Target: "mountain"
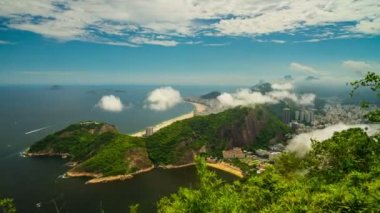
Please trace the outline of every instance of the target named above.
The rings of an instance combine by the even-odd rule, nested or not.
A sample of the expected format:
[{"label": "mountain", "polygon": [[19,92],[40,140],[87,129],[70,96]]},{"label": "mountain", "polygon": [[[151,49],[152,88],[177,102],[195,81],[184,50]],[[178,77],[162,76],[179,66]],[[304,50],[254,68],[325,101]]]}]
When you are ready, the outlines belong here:
[{"label": "mountain", "polygon": [[254,108],[240,107],[227,110],[221,113],[204,116],[197,116],[189,119],[176,122],[148,137],[142,138],[120,134],[114,126],[109,124],[93,122],[85,122],[71,125],[65,129],[48,136],[32,145],[26,154],[30,156],[61,156],[70,159],[75,166],[68,172],[73,176],[90,176],[98,178],[119,175],[127,175],[151,168],[153,164],[162,166],[173,165],[182,165],[194,162],[195,155],[206,152],[210,155],[221,157],[223,150],[235,147],[241,147],[252,150],[261,147],[265,147],[276,143],[285,142],[285,134],[289,132],[289,128],[263,106],[258,106]]},{"label": "mountain", "polygon": [[200,96],[201,99],[215,99],[222,94],[218,91],[213,91],[204,95]]},{"label": "mountain", "polygon": [[251,90],[254,91],[258,92],[265,93],[269,92],[273,90],[271,84],[272,83],[261,81],[259,83],[251,87]]},{"label": "mountain", "polygon": [[190,119],[175,123],[166,128],[162,129],[146,139],[146,143],[149,155],[153,162],[157,164],[183,164],[192,162],[196,153],[200,153],[203,148],[206,148],[208,154],[215,156],[221,157],[223,150],[235,147],[243,147],[247,149],[254,149],[260,147],[267,146],[273,143],[285,142],[285,135],[289,130],[287,126],[264,107],[258,106],[254,108],[239,107],[227,110],[223,112],[206,116],[198,116]]},{"label": "mountain", "polygon": [[307,76],[305,79],[305,80],[310,81],[315,80],[319,80],[319,78],[312,76]]}]

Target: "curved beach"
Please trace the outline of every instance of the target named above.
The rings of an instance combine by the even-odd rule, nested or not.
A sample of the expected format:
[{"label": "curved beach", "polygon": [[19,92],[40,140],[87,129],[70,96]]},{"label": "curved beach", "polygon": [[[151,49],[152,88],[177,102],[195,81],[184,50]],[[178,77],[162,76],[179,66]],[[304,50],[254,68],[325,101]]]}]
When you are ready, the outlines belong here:
[{"label": "curved beach", "polygon": [[[153,126],[154,132],[155,132],[174,123],[175,122],[191,118],[195,116],[195,114],[203,112],[206,110],[207,106],[206,106],[202,104],[191,102],[187,102],[194,106],[194,110],[190,112],[179,116],[162,122]],[[131,134],[131,136],[138,137],[142,137],[145,135],[146,131],[145,129],[138,132]]]}]

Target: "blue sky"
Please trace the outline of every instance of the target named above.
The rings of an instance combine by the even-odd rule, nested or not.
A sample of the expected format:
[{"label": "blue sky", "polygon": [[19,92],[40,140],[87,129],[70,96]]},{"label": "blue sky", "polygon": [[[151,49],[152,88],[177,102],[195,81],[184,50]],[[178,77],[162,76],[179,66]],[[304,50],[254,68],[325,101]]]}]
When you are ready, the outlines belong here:
[{"label": "blue sky", "polygon": [[192,0],[112,1],[91,0],[75,1],[31,0],[26,2],[17,0],[3,0],[0,4],[0,84],[154,84],[251,85],[260,80],[271,80],[281,78],[285,75],[292,75],[295,80],[303,81],[307,76],[313,76],[326,83],[335,82],[343,83],[355,79],[368,70],[380,71],[380,4],[377,0],[346,1],[258,1],[234,0],[208,1]]}]

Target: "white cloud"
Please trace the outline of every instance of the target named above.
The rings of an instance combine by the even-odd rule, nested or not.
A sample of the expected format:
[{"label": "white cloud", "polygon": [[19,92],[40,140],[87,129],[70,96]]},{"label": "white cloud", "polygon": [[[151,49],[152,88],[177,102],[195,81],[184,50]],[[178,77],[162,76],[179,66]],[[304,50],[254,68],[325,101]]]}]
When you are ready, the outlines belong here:
[{"label": "white cloud", "polygon": [[175,46],[179,43],[178,42],[171,40],[166,40],[150,38],[140,37],[135,37],[130,40],[132,43],[139,44],[149,44],[153,45],[170,46]]},{"label": "white cloud", "polygon": [[[5,18],[7,27],[34,32],[47,37],[64,41],[69,40],[82,40],[94,42],[114,42],[113,37],[117,37],[119,41],[129,42],[138,41],[134,44],[147,44],[173,46],[182,41],[184,37],[191,38],[204,35],[213,36],[245,36],[254,37],[258,35],[267,35],[271,33],[292,33],[313,27],[333,25],[339,23],[345,26],[336,26],[335,28],[348,34],[342,36],[347,36],[359,34],[368,35],[380,35],[379,23],[380,7],[377,0],[341,0],[331,1],[309,0],[249,0],[218,0],[162,0],[140,1],[111,0],[107,1],[99,0],[66,1],[44,0],[6,0],[0,2],[0,17]],[[309,41],[314,41],[341,36],[333,33],[320,38],[310,38]],[[152,36],[163,35],[168,39],[151,39]],[[271,42],[284,43],[284,40],[270,40]],[[135,35],[144,38],[136,40]]]},{"label": "white cloud", "polygon": [[128,42],[117,42],[107,41],[103,42],[99,41],[95,41],[95,43],[110,45],[115,46],[119,46],[134,47],[138,47],[138,45],[132,44]]},{"label": "white cloud", "polygon": [[287,42],[283,40],[282,40],[272,40],[270,41],[274,43],[283,44]]},{"label": "white cloud", "polygon": [[222,46],[226,46],[230,44],[228,43],[205,43],[207,44],[203,44],[203,46],[218,47]]},{"label": "white cloud", "polygon": [[223,107],[224,106],[229,107],[233,107],[243,105],[252,105],[257,104],[272,103],[276,103],[279,101],[269,96],[261,94],[260,92],[253,92],[249,89],[241,89],[234,93],[223,93],[219,96],[217,98]]},{"label": "white cloud", "polygon": [[312,74],[316,75],[320,73],[315,69],[312,67],[298,63],[294,62],[293,61],[290,65],[290,69],[297,72],[300,72],[308,74]]},{"label": "white cloud", "polygon": [[248,105],[265,104],[274,104],[280,101],[285,100],[290,100],[300,105],[304,105],[305,106],[309,105],[313,105],[316,96],[313,94],[308,94],[298,95],[293,92],[288,91],[293,88],[293,85],[290,85],[287,83],[283,84],[275,84],[271,87],[276,89],[272,91],[262,94],[261,92],[253,91],[249,89],[240,89],[233,93],[223,93],[217,97],[222,107],[231,107]]},{"label": "white cloud", "polygon": [[106,110],[104,111],[118,112],[122,111],[124,107],[119,97],[112,95],[106,95],[108,96],[103,96],[96,105],[98,107],[101,109]]},{"label": "white cloud", "polygon": [[148,102],[147,107],[151,109],[151,110],[160,111],[164,111],[173,107],[178,104],[182,102],[182,98],[180,92],[176,90],[171,87],[162,87],[157,89],[156,89],[149,93],[146,101]]},{"label": "white cloud", "polygon": [[274,90],[290,90],[294,89],[294,85],[293,84],[288,82],[289,83],[281,83],[283,84],[277,83],[273,83],[271,84],[271,88]]},{"label": "white cloud", "polygon": [[0,45],[9,45],[14,43],[12,42],[6,41],[4,40],[0,40]]},{"label": "white cloud", "polygon": [[371,71],[372,68],[373,70],[373,66],[363,61],[346,60],[348,61],[344,61],[342,64],[343,67],[351,70],[358,73],[359,74],[363,74],[369,71]]},{"label": "white cloud", "polygon": [[306,154],[312,149],[311,144],[311,139],[316,140],[320,142],[332,137],[333,133],[336,132],[342,131],[351,128],[363,128],[363,129],[367,128],[367,134],[372,135],[379,131],[380,129],[380,125],[378,124],[373,124],[363,125],[365,124],[357,125],[346,125],[342,123],[341,123],[327,127],[323,129],[315,130],[311,132],[307,133],[303,133],[296,136],[290,140],[287,147],[285,148],[289,151],[297,153],[296,154],[300,156],[304,156]]},{"label": "white cloud", "polygon": [[380,17],[378,17],[374,19],[369,19],[361,20],[353,29],[352,27],[352,31],[372,35],[380,35]]}]

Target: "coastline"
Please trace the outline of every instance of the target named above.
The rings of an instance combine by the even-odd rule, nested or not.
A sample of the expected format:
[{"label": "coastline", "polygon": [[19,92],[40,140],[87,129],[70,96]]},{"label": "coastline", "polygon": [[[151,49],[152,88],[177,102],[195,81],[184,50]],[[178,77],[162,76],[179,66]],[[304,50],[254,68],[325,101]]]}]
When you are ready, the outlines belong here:
[{"label": "coastline", "polygon": [[[80,172],[68,171],[64,174],[67,177],[87,177],[92,178],[84,183],[88,184],[105,183],[115,181],[121,181],[133,178],[133,176],[141,173],[148,172],[155,168],[170,169],[184,168],[183,167],[193,166],[196,164],[194,162],[180,165],[160,165],[156,166],[152,165],[151,167],[145,168],[129,174],[109,176],[104,177],[101,173]],[[170,125],[175,122],[191,118],[197,115],[197,113],[201,113],[208,109],[206,105],[193,102],[187,102],[193,105],[194,109],[193,111],[162,122],[154,126],[153,127],[155,132],[161,129]],[[208,167],[211,167],[231,174],[236,176],[240,178],[244,177],[243,172],[239,168],[235,167],[223,162],[217,163],[206,163]],[[51,152],[37,153],[30,153],[28,149],[20,153],[23,157],[31,157],[54,156],[58,156],[62,158],[66,158],[70,156],[68,153],[55,153]],[[145,129],[144,131],[137,132],[131,135],[137,137],[143,137],[145,133]],[[74,162],[68,166],[72,166],[71,167],[75,166],[77,162]]]},{"label": "coastline", "polygon": [[174,169],[186,167],[190,166],[194,166],[196,164],[193,162],[191,163],[180,165],[170,165],[172,164],[166,165],[159,165],[158,168],[167,169]]},{"label": "coastline", "polygon": [[69,157],[71,155],[68,153],[61,153],[45,152],[38,153],[32,152],[28,152],[29,149],[27,149],[27,150],[20,153],[22,155],[20,156],[27,157],[47,157],[45,156],[52,157],[62,157],[60,158],[65,159]]},{"label": "coastline", "polygon": [[115,181],[121,181],[133,178],[135,174],[136,175],[142,173],[144,173],[150,171],[156,167],[152,166],[151,167],[145,168],[129,174],[122,175],[118,175],[103,177],[103,175],[102,174],[83,172],[75,172],[69,171],[65,173],[67,176],[68,177],[91,177],[93,178],[85,182],[85,184],[89,184],[104,183]]},{"label": "coastline", "polygon": [[[66,176],[71,178],[80,177],[88,177],[93,178],[85,182],[85,184],[91,184],[104,183],[116,181],[122,181],[127,180],[132,178],[136,175],[142,173],[148,172],[154,169],[154,168],[171,169],[175,169],[187,167],[195,165],[194,161],[193,163],[191,163],[180,165],[161,165],[157,167],[153,166],[143,169],[137,171],[129,174],[122,175],[118,175],[103,177],[103,174],[84,172],[75,172],[69,171],[65,173]],[[212,168],[220,170],[236,176],[240,178],[243,178],[244,176],[241,170],[228,164],[221,162],[223,163],[206,163],[208,167],[212,167]]]},{"label": "coastline", "polygon": [[[169,126],[175,122],[187,119],[194,117],[197,113],[201,113],[205,111],[207,107],[205,105],[193,102],[187,102],[193,105],[194,109],[194,110],[190,112],[176,117],[162,122],[152,126],[154,130],[154,132],[156,132],[165,127]],[[146,129],[139,131],[129,135],[131,136],[138,137],[142,137],[144,136],[146,132],[145,130]]]}]

